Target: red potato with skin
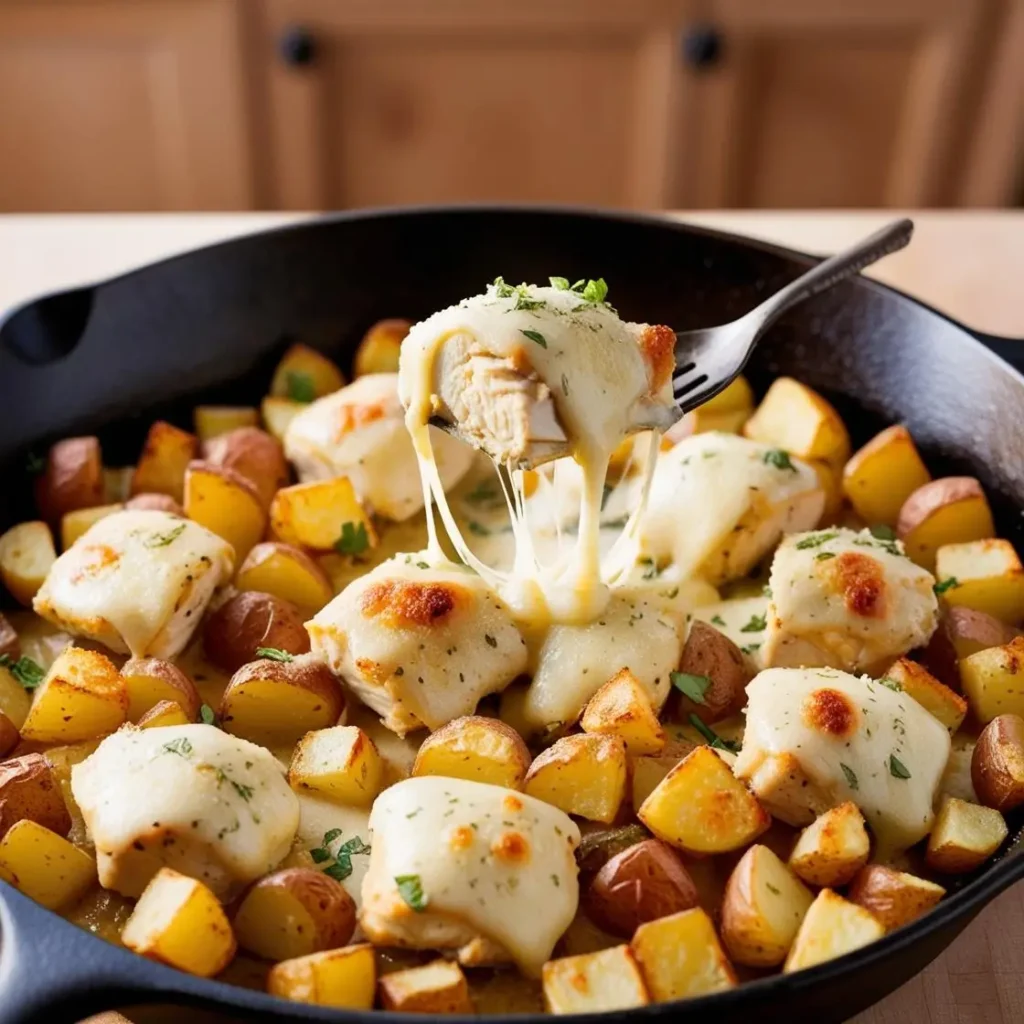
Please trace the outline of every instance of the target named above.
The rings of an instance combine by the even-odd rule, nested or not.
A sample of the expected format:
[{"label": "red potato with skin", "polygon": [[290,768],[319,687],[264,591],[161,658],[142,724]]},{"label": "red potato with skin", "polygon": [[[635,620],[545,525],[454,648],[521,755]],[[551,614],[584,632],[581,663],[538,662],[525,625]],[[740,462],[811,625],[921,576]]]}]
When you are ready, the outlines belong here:
[{"label": "red potato with skin", "polygon": [[708,725],[739,712],[745,702],[745,687],[753,675],[742,652],[730,639],[709,624],[696,620],[692,623],[682,654],[679,671],[708,681],[700,704],[681,692],[677,694],[676,715],[680,721],[687,721],[690,714],[695,714]]},{"label": "red potato with skin", "polygon": [[53,445],[48,454],[44,471],[36,482],[36,500],[42,517],[52,524],[57,524],[65,513],[79,509],[102,505],[104,500],[104,480],[101,449],[97,437],[91,436],[65,439]]},{"label": "red potato with skin", "polygon": [[203,631],[204,647],[207,655],[214,664],[228,672],[235,672],[244,665],[259,658],[258,649],[265,648],[280,650],[292,655],[304,654],[310,650],[310,641],[303,624],[303,617],[294,605],[272,595],[253,591],[246,591],[234,595],[207,618]]},{"label": "red potato with skin", "polygon": [[125,504],[126,509],[161,511],[184,517],[184,510],[180,503],[169,495],[152,492],[146,492],[131,497]]},{"label": "red potato with skin", "polygon": [[195,721],[198,716],[202,702],[199,694],[192,680],[176,666],[170,662],[157,658],[131,658],[122,668],[120,673],[125,682],[129,700],[128,717],[129,722],[136,722],[160,702],[171,701],[179,705],[189,721]]},{"label": "red potato with skin", "polygon": [[981,732],[972,755],[970,776],[980,803],[1005,813],[1024,803],[1024,719],[1015,714],[1002,714],[990,721]]},{"label": "red potato with skin", "polygon": [[37,753],[28,753],[0,764],[0,840],[19,821],[28,819],[62,836],[66,836],[71,827],[72,822],[59,786],[44,755]]},{"label": "red potato with skin", "polygon": [[204,444],[204,457],[207,462],[233,471],[248,479],[256,489],[265,508],[269,507],[276,491],[289,483],[289,469],[281,442],[265,431],[253,426],[245,426],[216,436]]},{"label": "red potato with skin", "polygon": [[959,664],[960,659],[989,648],[1003,646],[1021,634],[1019,630],[1000,621],[989,614],[964,607],[951,607],[946,610],[940,619],[938,627],[923,652],[921,660],[929,671],[944,684],[958,693],[962,692]]}]

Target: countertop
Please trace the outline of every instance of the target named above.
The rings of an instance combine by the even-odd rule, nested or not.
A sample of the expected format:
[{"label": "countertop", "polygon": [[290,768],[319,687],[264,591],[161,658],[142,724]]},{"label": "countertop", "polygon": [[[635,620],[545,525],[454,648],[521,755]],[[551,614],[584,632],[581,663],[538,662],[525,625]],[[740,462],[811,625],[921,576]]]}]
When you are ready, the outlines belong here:
[{"label": "countertop", "polygon": [[[240,214],[236,215],[134,215],[0,216],[0,312],[35,294],[101,278],[197,246],[296,220],[295,215]],[[1020,291],[1024,268],[1024,212],[923,212],[910,212],[918,227],[912,246],[869,271],[874,276],[919,297],[947,313],[985,331],[1024,339],[1024,297]],[[876,1007],[858,1016],[853,1024],[1018,1024],[1024,1020],[1024,886],[1016,887],[987,908],[959,939],[921,974]],[[677,214],[688,221],[758,237],[815,253],[830,253],[865,235],[898,214],[894,212],[703,212]]]}]

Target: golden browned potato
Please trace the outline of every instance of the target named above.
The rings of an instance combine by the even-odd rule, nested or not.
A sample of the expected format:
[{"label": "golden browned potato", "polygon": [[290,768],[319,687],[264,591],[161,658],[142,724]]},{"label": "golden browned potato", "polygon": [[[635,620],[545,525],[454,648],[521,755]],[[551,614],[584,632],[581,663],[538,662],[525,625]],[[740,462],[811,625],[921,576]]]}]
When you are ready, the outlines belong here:
[{"label": "golden browned potato", "polygon": [[0,612],[0,657],[6,656],[15,662],[19,657],[21,652],[19,636],[7,618]]},{"label": "golden browned potato", "polygon": [[0,536],[0,580],[15,600],[30,608],[33,598],[42,585],[57,556],[52,535],[47,524],[41,521],[31,521],[18,524]]},{"label": "golden browned potato", "polygon": [[813,900],[812,894],[779,858],[766,846],[755,844],[748,849],[732,872],[726,885],[721,912],[721,936],[732,961],[755,967],[773,967],[782,963]]},{"label": "golden browned potato", "polygon": [[641,821],[658,837],[681,849],[695,854],[728,852],[746,846],[769,826],[771,818],[744,783],[735,778],[728,766],[710,747],[699,746],[674,767],[644,802],[637,813]]},{"label": "golden browned potato", "polygon": [[712,626],[699,620],[693,620],[681,657],[679,672],[671,674],[674,688],[678,693],[673,714],[684,722],[694,713],[708,725],[739,712],[745,704],[745,687],[753,675],[741,650],[727,637]]},{"label": "golden browned potato", "polygon": [[588,953],[549,961],[543,966],[542,977],[545,1009],[552,1014],[596,1013],[647,1005],[651,1000],[635,957],[628,946],[623,945]]},{"label": "golden browned potato", "polygon": [[899,659],[886,671],[885,680],[888,684],[895,684],[936,718],[952,733],[958,730],[967,713],[967,702],[957,693],[934,677],[923,665],[904,657]]},{"label": "golden browned potato", "polygon": [[167,512],[167,513],[184,517],[185,513],[181,504],[171,496],[154,492],[144,492],[129,498],[125,504],[125,508]]},{"label": "golden browned potato", "polygon": [[246,426],[218,435],[204,445],[204,457],[207,462],[233,471],[245,478],[255,487],[265,508],[269,507],[276,491],[289,482],[289,470],[281,443],[270,434],[254,426]]},{"label": "golden browned potato", "polygon": [[131,658],[120,670],[128,696],[128,721],[138,723],[142,717],[160,702],[171,701],[180,705],[187,721],[195,721],[198,717],[202,701],[194,684],[184,672],[170,662],[159,658]]},{"label": "golden browned potato", "polygon": [[346,706],[340,684],[324,663],[305,656],[286,661],[263,659],[244,665],[232,677],[223,695],[218,711],[218,720],[225,731],[265,746],[285,745],[295,742],[306,733],[335,726]]},{"label": "golden browned potato", "polygon": [[895,530],[909,557],[917,564],[930,571],[935,569],[937,550],[944,545],[984,539],[994,537],[994,525],[989,504],[979,481],[972,477],[945,477],[927,483],[915,490],[906,500],[900,510]]},{"label": "golden browned potato", "polygon": [[843,470],[843,491],[860,518],[869,524],[896,525],[902,505],[914,491],[930,482],[931,477],[907,429],[900,424],[885,429],[852,455]]},{"label": "golden browned potato", "polygon": [[881,921],[865,908],[846,900],[828,888],[821,890],[804,917],[783,969],[784,973],[805,969],[838,957],[877,940],[884,935],[885,929]]},{"label": "golden browned potato", "polygon": [[235,672],[244,665],[261,657],[260,650],[281,651],[291,655],[304,654],[310,650],[310,641],[303,624],[303,618],[295,606],[273,595],[251,591],[236,594],[221,605],[206,621],[203,632],[204,648],[208,658],[219,667],[228,672]]},{"label": "golden browned potato", "polygon": [[44,471],[36,480],[36,501],[41,516],[51,524],[59,524],[62,517],[70,511],[102,505],[104,501],[104,483],[102,457],[99,440],[93,436],[64,439],[51,446]]},{"label": "golden browned potato", "polygon": [[50,910],[58,910],[76,901],[96,882],[96,864],[92,856],[80,849],[58,834],[29,818],[24,818],[12,825],[0,841],[0,879],[4,880],[35,901]]},{"label": "golden browned potato", "polygon": [[271,526],[275,536],[286,543],[319,551],[332,551],[338,546],[341,554],[358,554],[367,548],[376,546],[378,541],[371,519],[358,500],[353,485],[347,476],[295,485],[278,490],[270,509]]},{"label": "golden browned potato", "polygon": [[802,831],[789,857],[789,867],[802,879],[810,884],[823,887],[838,887],[844,885],[866,864],[870,851],[870,841],[861,812],[853,802],[846,802],[824,812]]},{"label": "golden browned potato", "polygon": [[1024,803],[1024,719],[1015,714],[998,715],[986,725],[979,737],[971,758],[971,779],[980,803],[1004,813]]},{"label": "golden browned potato", "polygon": [[580,723],[585,732],[620,737],[624,743],[628,754],[636,756],[657,754],[665,747],[665,735],[647,691],[626,667],[600,687],[584,708]]},{"label": "golden browned potato", "polygon": [[836,410],[819,394],[808,386],[788,377],[779,377],[772,383],[760,404],[746,423],[743,432],[746,437],[772,445],[800,458],[819,459],[834,463],[842,463],[849,454],[850,446],[848,433]]},{"label": "golden browned potato", "polygon": [[1024,714],[1024,687],[1020,684],[1024,675],[1024,637],[1017,637],[1005,646],[985,649],[962,659],[960,663],[960,670],[963,693],[975,718],[985,724],[1003,713]]},{"label": "golden browned potato", "polygon": [[316,562],[301,549],[288,544],[272,541],[258,544],[251,550],[239,568],[235,580],[236,587],[242,591],[260,591],[292,603],[304,613],[314,614],[330,602],[334,595],[334,590],[328,577]]},{"label": "golden browned potato", "polygon": [[33,662],[25,662],[18,658],[0,665],[0,709],[19,731],[27,716],[31,703],[31,696],[19,680],[25,678],[24,671],[27,667],[33,679],[42,669]]},{"label": "golden browned potato", "polygon": [[267,978],[267,990],[270,994],[300,1002],[344,1009],[368,1010],[373,1007],[376,984],[376,969],[374,947],[368,944],[360,944],[313,954],[281,962],[272,967]]},{"label": "golden browned potato", "polygon": [[66,836],[71,827],[71,819],[62,795],[45,757],[38,753],[28,753],[0,764],[0,840],[17,821],[29,819],[57,834]]},{"label": "golden browned potato", "polygon": [[630,758],[628,763],[631,789],[631,806],[637,811],[649,795],[669,772],[698,745],[685,739],[674,739],[667,743],[661,754]]},{"label": "golden browned potato", "polygon": [[428,736],[419,749],[412,770],[412,775],[437,775],[481,782],[517,790],[522,790],[531,759],[529,751],[521,736],[512,728],[499,720],[480,716],[466,716],[454,720]]},{"label": "golden browned potato", "polygon": [[474,1008],[470,999],[466,978],[458,964],[444,959],[438,959],[429,964],[389,973],[381,978],[378,985],[381,1004],[384,1009],[399,1012],[437,1014],[455,1013],[474,1014]]},{"label": "golden browned potato", "polygon": [[317,351],[303,344],[294,344],[285,353],[275,371],[270,388],[270,396],[286,398],[300,403],[309,403],[340,388],[346,383],[342,373],[332,361]]},{"label": "golden browned potato", "polygon": [[649,839],[634,845],[610,858],[591,881],[585,893],[584,906],[590,919],[607,933],[628,938],[633,935],[639,925],[666,915],[693,908],[698,904],[697,888],[678,855],[670,846],[656,839]]},{"label": "golden browned potato", "polygon": [[357,349],[354,360],[354,375],[358,377],[371,373],[397,373],[399,366],[399,359],[402,342],[412,325],[410,321],[396,318],[380,320],[367,331]]},{"label": "golden browned potato", "polygon": [[281,961],[345,945],[351,938],[356,926],[356,905],[340,882],[313,868],[293,867],[273,872],[256,882],[244,896],[232,921],[239,947],[267,960]]},{"label": "golden browned potato", "polygon": [[131,493],[137,495],[154,492],[168,495],[180,504],[183,500],[185,472],[190,461],[196,458],[198,450],[198,440],[194,435],[161,421],[157,421],[151,426],[132,480]]},{"label": "golden browned potato", "polygon": [[570,814],[605,823],[613,822],[622,803],[626,784],[626,759],[624,743],[618,737],[584,734],[565,735],[536,757],[526,775],[524,787],[526,793],[553,805]]},{"label": "golden browned potato", "polygon": [[1002,622],[1015,623],[1024,618],[1024,568],[1012,544],[1004,539],[987,539],[944,545],[937,550],[935,574],[943,603],[951,607],[962,606],[992,615]]},{"label": "golden browned potato", "polygon": [[369,807],[380,791],[383,783],[384,763],[376,746],[363,730],[355,726],[339,725],[307,733],[300,740],[293,753],[288,773],[289,784],[296,790],[308,790],[340,803],[356,806]]},{"label": "golden browned potato", "polygon": [[989,614],[962,607],[950,607],[942,614],[938,627],[923,652],[922,660],[925,665],[942,683],[958,692],[962,686],[959,662],[970,655],[989,648],[1006,645],[1019,634],[1018,630],[999,621]]},{"label": "golden browned potato", "polygon": [[945,797],[941,805],[928,840],[926,862],[931,869],[944,874],[959,874],[972,871],[997,851],[1008,835],[1007,824],[999,811],[952,797]]},{"label": "golden browned potato", "polygon": [[887,866],[872,864],[864,867],[851,882],[847,894],[850,901],[872,912],[888,931],[901,927],[920,916],[938,903],[945,894],[945,889],[934,883]]},{"label": "golden browned potato", "polygon": [[136,723],[140,729],[155,728],[161,728],[191,724],[194,720],[187,716],[180,704],[175,701],[161,700],[138,718]]},{"label": "golden browned potato", "polygon": [[186,516],[228,541],[235,549],[236,562],[243,560],[248,553],[263,537],[267,523],[267,514],[259,492],[249,479],[234,470],[202,461],[191,461],[186,468],[183,505]]},{"label": "golden browned potato", "polygon": [[124,509],[124,505],[120,503],[111,504],[73,510],[64,514],[60,521],[60,536],[62,549],[67,550],[99,520]]},{"label": "golden browned potato", "polygon": [[213,406],[205,405],[194,408],[194,422],[195,432],[201,441],[207,441],[240,428],[259,426],[259,410],[254,407],[236,406]]},{"label": "golden browned potato", "polygon": [[121,939],[125,946],[140,954],[201,977],[211,977],[225,968],[235,955],[236,941],[229,922],[215,894],[201,882],[166,867],[160,869],[144,890],[122,932]]}]

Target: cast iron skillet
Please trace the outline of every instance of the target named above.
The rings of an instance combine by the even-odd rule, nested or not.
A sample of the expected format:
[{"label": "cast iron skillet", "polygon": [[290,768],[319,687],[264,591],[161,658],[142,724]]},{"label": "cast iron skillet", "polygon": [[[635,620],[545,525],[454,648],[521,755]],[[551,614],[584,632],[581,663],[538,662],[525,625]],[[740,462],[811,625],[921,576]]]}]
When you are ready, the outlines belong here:
[{"label": "cast iron skillet", "polygon": [[[26,456],[53,438],[98,431],[109,464],[135,460],[148,422],[160,415],[188,426],[195,401],[246,402],[265,392],[275,359],[286,341],[300,338],[346,362],[367,325],[387,315],[417,318],[472,293],[499,274],[511,281],[605,276],[611,300],[626,317],[686,329],[732,320],[810,265],[810,257],[664,219],[566,210],[463,208],[370,212],[331,217],[213,246],[89,287],[44,298],[13,312],[0,331],[0,527],[31,514]],[[858,444],[885,422],[905,421],[936,472],[969,472],[981,477],[992,498],[1000,531],[1020,546],[1024,482],[1024,377],[981,344],[1013,359],[1013,343],[979,335],[893,290],[859,278],[801,305],[776,326],[761,344],[747,370],[757,387],[779,373],[789,373],[833,396]],[[242,1019],[330,1020],[369,1024],[370,1014],[343,1013],[276,1000],[267,995],[194,978],[130,954],[67,924],[0,882],[0,1023],[76,1020],[104,1009],[154,1003],[188,1004]],[[1000,860],[970,877],[929,915],[864,949],[812,970],[760,980],[712,997],[629,1012],[628,1019],[732,1022],[813,1020],[819,1024],[844,1020],[895,989],[930,962],[992,898],[1024,875],[1024,861],[1013,843]],[[605,1024],[627,1020],[621,1012],[593,1018]],[[373,1013],[378,1024],[394,1015]]]}]

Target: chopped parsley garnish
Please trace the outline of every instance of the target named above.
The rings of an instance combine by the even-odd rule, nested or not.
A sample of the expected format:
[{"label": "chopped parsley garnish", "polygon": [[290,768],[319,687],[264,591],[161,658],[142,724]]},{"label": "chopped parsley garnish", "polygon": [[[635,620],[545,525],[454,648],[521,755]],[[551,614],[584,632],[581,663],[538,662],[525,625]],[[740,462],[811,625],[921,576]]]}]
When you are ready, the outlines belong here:
[{"label": "chopped parsley garnish", "polygon": [[270,647],[256,647],[255,652],[258,657],[280,662],[292,662],[294,659],[294,655],[281,649]]},{"label": "chopped parsley garnish", "polygon": [[[520,285],[517,289],[518,293],[514,310],[530,311],[545,307],[545,300],[537,300],[528,298],[526,292],[527,285]],[[546,342],[544,342],[542,347],[546,347]]]},{"label": "chopped parsley garnish", "polygon": [[857,776],[853,770],[847,765],[843,763],[840,763],[840,767],[845,777],[847,783],[851,790],[855,790],[859,789],[859,781]]},{"label": "chopped parsley garnish", "polygon": [[751,616],[750,620],[742,627],[740,631],[746,633],[760,632],[765,630],[767,626],[766,615],[757,616],[756,614]]},{"label": "chopped parsley garnish", "polygon": [[789,453],[782,449],[772,449],[764,453],[763,462],[768,465],[771,465],[781,470],[787,470],[797,474],[798,470],[792,463]]},{"label": "chopped parsley garnish", "polygon": [[34,660],[24,655],[15,660],[9,654],[2,654],[0,658],[0,667],[6,668],[20,685],[26,690],[33,690],[39,686],[45,677],[45,670]]},{"label": "chopped parsley garnish", "polygon": [[673,686],[696,704],[706,704],[704,696],[712,681],[708,676],[698,675],[682,672],[672,671],[669,676]]},{"label": "chopped parsley garnish", "polygon": [[214,725],[216,716],[212,707],[207,704],[202,704],[200,711],[200,716],[202,724]]},{"label": "chopped parsley garnish", "polygon": [[747,645],[740,648],[742,653],[749,655],[754,653],[761,647],[761,643],[754,643]]},{"label": "chopped parsley garnish", "polygon": [[361,522],[357,523],[346,521],[342,526],[342,533],[334,545],[336,551],[341,554],[355,556],[364,553],[370,546],[369,539],[365,523]]},{"label": "chopped parsley garnish", "polygon": [[426,570],[430,568],[429,563],[422,561],[418,561],[414,564],[419,568],[423,570]]},{"label": "chopped parsley garnish", "polygon": [[401,875],[394,878],[399,894],[407,905],[417,913],[423,912],[428,905],[429,899],[423,891],[420,875]]},{"label": "chopped parsley garnish", "polygon": [[834,553],[825,551],[826,552],[820,552],[815,555],[815,560],[818,561],[830,560],[836,557]]},{"label": "chopped parsley garnish", "polygon": [[770,883],[766,883],[766,887],[775,895],[780,895],[780,890],[776,887]]},{"label": "chopped parsley garnish", "polygon": [[887,676],[883,676],[877,682],[895,692],[901,692],[903,688],[899,681]]},{"label": "chopped parsley garnish", "polygon": [[569,395],[569,387],[567,375],[563,374],[561,376],[561,386],[563,393],[566,397]]},{"label": "chopped parsley garnish", "polygon": [[898,779],[911,779],[911,774],[904,764],[893,754],[889,757],[889,770],[891,775]]},{"label": "chopped parsley garnish", "polygon": [[479,536],[488,536],[492,533],[490,529],[477,521],[472,519],[467,521],[467,527],[470,533]]},{"label": "chopped parsley garnish", "polygon": [[897,538],[896,532],[889,526],[885,524],[877,524],[869,527],[870,534],[876,539],[883,541],[895,541]]},{"label": "chopped parsley garnish", "polygon": [[515,288],[505,283],[503,277],[499,276],[494,279],[493,286],[498,297],[505,298],[512,297],[516,292]]},{"label": "chopped parsley garnish", "polygon": [[237,795],[246,802],[250,801],[255,792],[254,787],[237,782],[220,767],[215,767],[215,771],[218,784],[226,782],[232,787]]},{"label": "chopped parsley garnish", "polygon": [[949,577],[933,585],[933,589],[936,595],[940,595],[951,589],[959,588],[959,580],[955,577]]},{"label": "chopped parsley garnish", "polygon": [[608,293],[608,287],[603,277],[596,280],[588,280],[582,291],[582,296],[586,301],[594,303],[601,303],[605,301]]},{"label": "chopped parsley garnish", "polygon": [[162,748],[165,752],[175,754],[185,759],[189,758],[193,751],[193,747],[188,739],[184,737],[179,738],[165,744]]},{"label": "chopped parsley garnish", "polygon": [[543,348],[547,348],[548,347],[546,339],[539,331],[521,329],[520,333]]},{"label": "chopped parsley garnish", "polygon": [[726,624],[724,619],[720,615],[716,614],[710,620],[711,623],[718,626],[725,626]]},{"label": "chopped parsley garnish", "polygon": [[570,284],[567,278],[552,276],[549,279],[551,286],[559,290],[570,290]]},{"label": "chopped parsley garnish", "polygon": [[723,739],[701,720],[697,714],[691,713],[688,720],[708,743],[711,747],[728,751],[738,753],[740,749],[740,745],[733,741]]},{"label": "chopped parsley garnish", "polygon": [[310,849],[310,855],[315,864],[324,864],[329,861],[333,860],[332,864],[322,869],[324,873],[341,883],[353,873],[352,856],[360,854],[368,854],[372,848],[364,842],[361,837],[356,836],[340,845],[336,853],[331,853],[330,845],[342,836],[343,830],[339,828],[334,828],[325,833],[319,847]]},{"label": "chopped parsley garnish", "polygon": [[170,545],[175,540],[184,532],[187,524],[183,523],[178,526],[162,534],[158,533],[151,536],[144,541],[144,546],[151,549],[158,548]]},{"label": "chopped parsley garnish", "polygon": [[293,401],[307,404],[313,402],[316,397],[315,385],[311,375],[303,372],[289,371],[286,376],[287,397]]},{"label": "chopped parsley garnish", "polygon": [[795,548],[799,550],[804,550],[819,547],[823,544],[838,537],[837,531],[827,531],[825,532],[809,534],[795,543]]},{"label": "chopped parsley garnish", "polygon": [[488,634],[484,634],[484,638],[486,642],[490,647],[495,648],[497,647],[497,642],[496,638]]}]

